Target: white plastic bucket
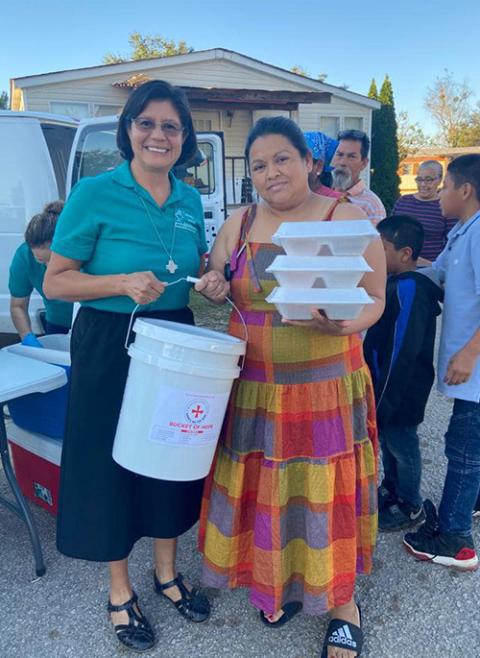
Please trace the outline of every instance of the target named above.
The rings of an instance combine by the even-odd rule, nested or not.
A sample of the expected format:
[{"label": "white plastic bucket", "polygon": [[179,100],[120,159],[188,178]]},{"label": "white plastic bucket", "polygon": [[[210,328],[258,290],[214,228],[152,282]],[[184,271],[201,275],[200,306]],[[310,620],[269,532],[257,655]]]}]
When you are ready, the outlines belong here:
[{"label": "white plastic bucket", "polygon": [[131,361],[113,448],[113,459],[125,468],[139,474],[159,479],[178,481],[196,480],[205,477],[210,469],[234,379],[239,375],[238,358],[245,353],[245,341],[206,329],[161,320],[137,319],[134,326],[136,339],[129,349]]}]

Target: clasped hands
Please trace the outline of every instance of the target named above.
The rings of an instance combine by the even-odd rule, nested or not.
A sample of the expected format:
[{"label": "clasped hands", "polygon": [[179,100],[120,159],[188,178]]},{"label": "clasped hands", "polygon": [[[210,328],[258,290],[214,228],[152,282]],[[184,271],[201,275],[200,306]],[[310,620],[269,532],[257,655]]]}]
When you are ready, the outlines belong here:
[{"label": "clasped hands", "polygon": [[224,303],[226,298],[229,294],[230,288],[229,284],[222,273],[216,270],[211,270],[203,275],[195,285],[195,290],[203,295],[214,303],[220,304]]},{"label": "clasped hands", "polygon": [[[164,292],[168,284],[159,280],[151,271],[147,271],[129,274],[125,276],[123,284],[124,294],[128,296],[137,304],[145,305],[156,301]],[[195,290],[199,292],[215,303],[223,303],[229,292],[229,285],[222,273],[213,270],[204,274],[195,285]]]}]

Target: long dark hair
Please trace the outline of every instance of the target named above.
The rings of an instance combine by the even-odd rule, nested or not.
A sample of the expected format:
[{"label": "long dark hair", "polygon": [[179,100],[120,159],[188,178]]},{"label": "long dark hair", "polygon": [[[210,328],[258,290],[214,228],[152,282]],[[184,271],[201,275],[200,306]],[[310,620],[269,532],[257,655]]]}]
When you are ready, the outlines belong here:
[{"label": "long dark hair", "polygon": [[191,159],[197,150],[197,142],[190,109],[186,95],[182,89],[162,80],[152,80],[137,87],[131,94],[125,105],[119,118],[117,133],[117,145],[122,157],[130,162],[134,157],[128,132],[132,119],[137,118],[151,100],[170,101],[178,113],[186,136],[182,146],[181,155],[175,164],[179,165]]}]

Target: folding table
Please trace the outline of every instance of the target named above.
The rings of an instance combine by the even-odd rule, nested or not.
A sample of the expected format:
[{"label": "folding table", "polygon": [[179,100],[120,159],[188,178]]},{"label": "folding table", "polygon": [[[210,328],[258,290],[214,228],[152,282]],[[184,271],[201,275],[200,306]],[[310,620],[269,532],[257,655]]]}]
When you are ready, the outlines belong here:
[{"label": "folding table", "polygon": [[67,377],[63,368],[40,361],[0,350],[0,449],[2,465],[8,482],[16,500],[15,504],[0,495],[0,503],[13,512],[26,524],[32,545],[37,576],[43,576],[46,572],[38,533],[30,510],[24,498],[17,481],[12,466],[8,446],[3,408],[5,404],[14,399],[33,393],[44,393],[65,385],[67,381]]}]

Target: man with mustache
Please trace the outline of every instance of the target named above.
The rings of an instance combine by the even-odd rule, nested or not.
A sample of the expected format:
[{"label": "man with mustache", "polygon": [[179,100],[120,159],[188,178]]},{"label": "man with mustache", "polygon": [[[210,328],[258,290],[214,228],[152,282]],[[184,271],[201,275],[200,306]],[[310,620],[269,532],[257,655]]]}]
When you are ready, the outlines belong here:
[{"label": "man with mustache", "polygon": [[378,196],[368,188],[360,176],[361,172],[367,165],[369,161],[368,155],[370,146],[370,140],[364,132],[359,130],[346,130],[339,133],[338,137],[339,143],[331,164],[334,168],[332,173],[334,189],[343,193],[348,200],[362,209],[375,226],[382,219],[386,217],[386,212],[382,202]]}]

